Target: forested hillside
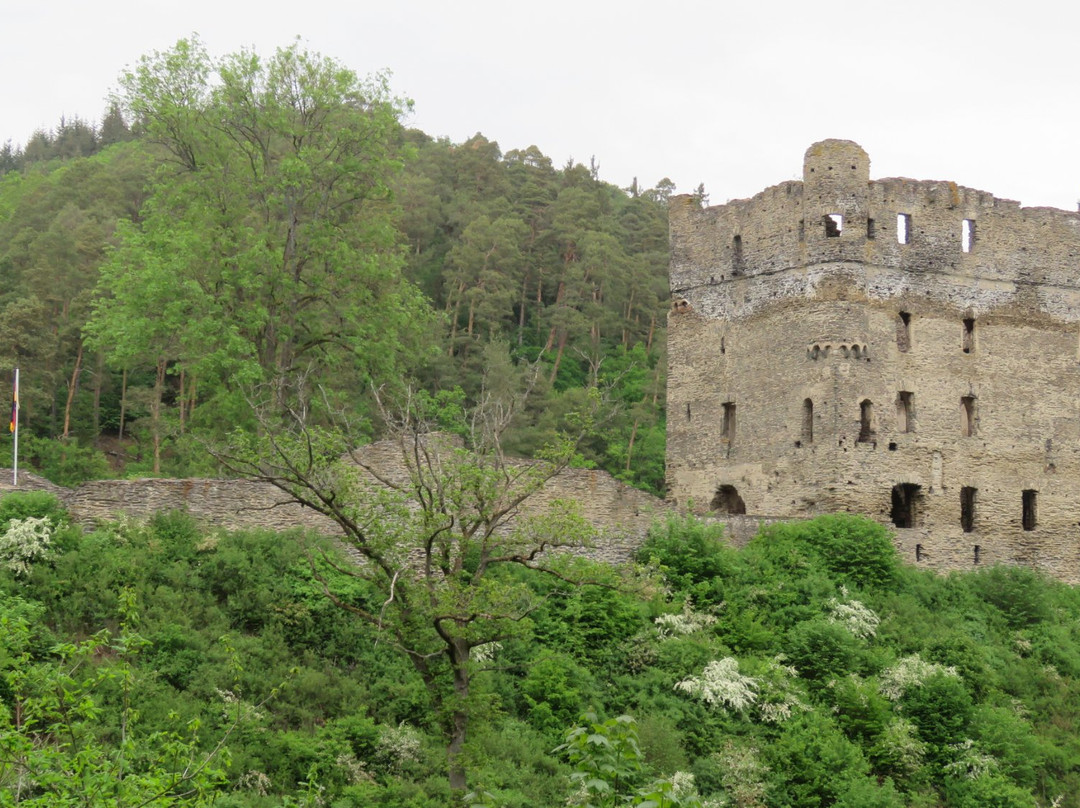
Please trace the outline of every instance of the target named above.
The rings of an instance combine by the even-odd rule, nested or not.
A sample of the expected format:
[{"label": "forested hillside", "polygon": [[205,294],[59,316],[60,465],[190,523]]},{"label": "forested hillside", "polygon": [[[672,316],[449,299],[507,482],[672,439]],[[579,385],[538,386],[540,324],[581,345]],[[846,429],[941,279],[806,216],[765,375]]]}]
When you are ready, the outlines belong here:
[{"label": "forested hillside", "polygon": [[618,584],[575,586],[519,568],[499,580],[534,606],[509,639],[478,649],[471,660],[472,686],[467,701],[454,705],[445,657],[431,658],[434,691],[388,631],[380,631],[325,596],[323,585],[345,606],[377,609],[383,597],[344,573],[339,559],[309,561],[295,536],[201,531],[182,514],[161,515],[146,526],[117,522],[82,537],[42,495],[13,494],[0,503],[0,805],[214,805],[231,808],[461,805],[445,778],[448,710],[469,710],[467,806],[525,807],[583,805],[899,808],[1022,808],[1080,806],[1080,602],[1076,590],[1021,569],[995,568],[943,577],[899,564],[885,529],[859,517],[834,517],[770,528],[740,552],[718,542],[719,531],[688,520],[659,526],[641,552],[638,572]]},{"label": "forested hillside", "polygon": [[494,355],[543,368],[507,442],[509,450],[532,455],[590,387],[607,391],[611,417],[582,447],[581,459],[658,493],[663,485],[664,324],[667,254],[666,199],[672,187],[620,189],[598,180],[595,168],[572,162],[558,168],[534,147],[504,150],[479,134],[459,145],[405,127],[409,104],[395,97],[384,78],[359,79],[340,65],[294,46],[264,60],[246,52],[215,59],[194,38],[146,59],[121,79],[121,91],[98,127],[76,119],[0,153],[0,372],[21,366],[24,457],[61,484],[89,476],[222,473],[200,446],[234,428],[253,428],[252,403],[302,377],[307,387],[323,389],[373,435],[372,389],[403,382],[431,392],[460,389],[470,404]]}]

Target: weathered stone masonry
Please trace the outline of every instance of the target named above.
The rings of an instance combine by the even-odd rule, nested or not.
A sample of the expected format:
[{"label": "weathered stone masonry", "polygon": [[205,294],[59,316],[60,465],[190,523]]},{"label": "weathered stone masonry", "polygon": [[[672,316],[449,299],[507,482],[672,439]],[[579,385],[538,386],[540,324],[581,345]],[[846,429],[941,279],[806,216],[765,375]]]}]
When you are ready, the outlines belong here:
[{"label": "weathered stone masonry", "polygon": [[[20,472],[18,490],[46,490],[56,494],[78,523],[86,527],[124,515],[145,518],[162,511],[183,510],[204,524],[225,529],[256,529],[287,530],[297,528],[316,530],[327,535],[340,535],[339,527],[328,518],[298,505],[272,485],[245,480],[205,479],[150,479],[90,481],[68,490],[35,475]],[[525,511],[541,509],[556,499],[578,502],[585,516],[601,535],[588,554],[597,559],[617,564],[629,560],[644,538],[655,517],[664,510],[664,503],[651,495],[628,486],[601,470],[565,469],[526,502]],[[399,445],[388,441],[365,446],[357,453],[384,478],[404,482],[407,478]],[[12,490],[10,470],[0,475],[0,494]]]},{"label": "weathered stone masonry", "polygon": [[901,179],[869,180],[869,156],[853,141],[830,140],[812,145],[805,155],[803,180],[781,183],[750,199],[702,209],[688,195],[671,199],[671,241],[667,476],[671,499],[702,511],[796,518],[837,511],[862,512],[896,528],[898,547],[906,560],[943,570],[996,562],[1032,565],[1070,582],[1080,580],[1080,214],[1047,208],[1028,208],[955,183]]}]

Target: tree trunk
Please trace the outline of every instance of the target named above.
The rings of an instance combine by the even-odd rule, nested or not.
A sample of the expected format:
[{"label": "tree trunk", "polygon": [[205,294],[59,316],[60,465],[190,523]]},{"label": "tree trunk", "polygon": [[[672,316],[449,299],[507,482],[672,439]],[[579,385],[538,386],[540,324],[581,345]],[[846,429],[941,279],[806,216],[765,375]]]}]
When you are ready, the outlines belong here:
[{"label": "tree trunk", "polygon": [[463,756],[468,720],[468,711],[469,679],[468,674],[469,648],[465,640],[458,638],[453,641],[449,650],[453,672],[454,702],[451,714],[450,739],[447,749],[449,785],[453,791],[463,792],[467,786],[465,763]]},{"label": "tree trunk", "polygon": [[161,411],[166,364],[166,359],[159,359],[157,365],[153,398],[151,408],[153,443],[153,474],[160,475],[161,436]]},{"label": "tree trunk", "polygon": [[93,399],[93,431],[95,444],[100,439],[101,433],[100,422],[101,400],[104,372],[104,354],[100,349],[97,353],[97,358]]},{"label": "tree trunk", "polygon": [[186,401],[185,376],[185,371],[181,367],[179,382],[179,393],[178,397],[179,417],[179,431],[181,435],[185,433],[185,416],[187,400]]},{"label": "tree trunk", "polygon": [[65,408],[62,438],[66,440],[69,436],[70,432],[70,420],[74,396],[77,389],[80,370],[83,353],[83,344],[80,339],[78,347],[75,365],[73,371],[68,387],[68,394]]},{"label": "tree trunk", "polygon": [[122,369],[122,383],[119,420],[118,437],[119,441],[123,439],[126,411],[127,375],[127,368]]}]

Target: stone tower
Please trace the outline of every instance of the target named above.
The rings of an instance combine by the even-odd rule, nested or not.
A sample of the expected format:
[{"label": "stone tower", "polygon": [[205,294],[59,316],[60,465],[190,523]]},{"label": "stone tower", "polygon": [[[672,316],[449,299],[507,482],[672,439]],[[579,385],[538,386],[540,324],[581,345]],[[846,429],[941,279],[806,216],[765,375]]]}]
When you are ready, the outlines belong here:
[{"label": "stone tower", "polygon": [[1028,208],[948,181],[871,180],[868,154],[854,142],[828,139],[807,149],[802,181],[784,182],[747,199],[702,209],[687,195],[670,200],[671,239],[667,475],[671,499],[697,510],[774,517],[802,517],[841,511],[863,513],[896,528],[898,546],[906,559],[944,570],[1000,561],[1038,566],[1067,581],[1080,575],[1080,215],[1051,208]]}]

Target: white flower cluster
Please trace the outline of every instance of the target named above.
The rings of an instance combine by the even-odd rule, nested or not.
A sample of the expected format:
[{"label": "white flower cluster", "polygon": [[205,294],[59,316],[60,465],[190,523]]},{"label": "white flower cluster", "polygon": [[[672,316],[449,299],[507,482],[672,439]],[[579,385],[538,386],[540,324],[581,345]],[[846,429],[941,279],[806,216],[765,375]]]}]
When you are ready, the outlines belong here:
[{"label": "white flower cluster", "polygon": [[925,743],[919,739],[917,729],[912,722],[904,718],[897,718],[885,725],[878,742],[879,746],[889,758],[893,767],[897,770],[908,775],[913,774],[923,765],[927,747]]},{"label": "white flower cluster", "polygon": [[[841,601],[835,598],[830,598],[826,605],[829,621],[841,625],[857,637],[863,639],[869,639],[875,636],[880,620],[876,613],[857,600]],[[843,597],[847,597],[847,589],[842,589]]]},{"label": "white flower cluster", "polygon": [[491,642],[479,645],[473,647],[470,652],[471,661],[481,664],[487,664],[494,660],[496,654],[502,650],[502,644],[498,642]]},{"label": "white flower cluster", "polygon": [[386,764],[391,770],[399,770],[406,762],[419,762],[421,755],[421,735],[416,729],[403,722],[396,727],[385,727],[381,730],[376,754],[380,761]]},{"label": "white flower cluster", "polygon": [[0,564],[18,575],[29,575],[32,562],[46,558],[49,554],[53,528],[51,521],[48,517],[28,517],[23,519],[13,519],[0,537]]},{"label": "white flower cluster", "polygon": [[918,653],[900,659],[897,664],[883,671],[880,678],[880,692],[890,700],[897,701],[903,696],[907,689],[921,685],[924,681],[933,675],[938,674],[955,677],[959,675],[955,667],[942,665],[923,661]]},{"label": "white flower cluster", "polygon": [[750,677],[739,673],[737,660],[731,656],[708,664],[700,677],[691,677],[676,684],[674,688],[699,698],[710,706],[745,713],[750,707],[756,707],[758,719],[765,723],[780,723],[790,718],[794,709],[800,709],[805,707],[792,680],[798,675],[794,668],[783,665],[781,656],[770,661],[760,677]]},{"label": "white flower cluster", "polygon": [[970,779],[976,779],[997,769],[999,764],[993,756],[982,753],[974,747],[974,743],[970,738],[960,743],[949,745],[956,754],[958,758],[945,766],[945,770],[955,775]]},{"label": "white flower cluster", "polygon": [[733,656],[708,663],[700,677],[691,677],[676,684],[675,689],[697,697],[710,706],[743,712],[757,701],[757,683],[754,678],[742,675],[738,672],[738,662]]},{"label": "white flower cluster", "polygon": [[794,667],[783,664],[782,654],[770,661],[764,674],[756,680],[760,685],[758,711],[760,720],[765,723],[781,723],[791,718],[794,709],[806,709],[793,682],[799,674]]},{"label": "white flower cluster", "polygon": [[683,635],[692,634],[716,623],[717,619],[714,615],[694,611],[692,606],[691,599],[687,598],[680,614],[667,614],[659,616],[654,620],[658,635],[662,639]]}]

